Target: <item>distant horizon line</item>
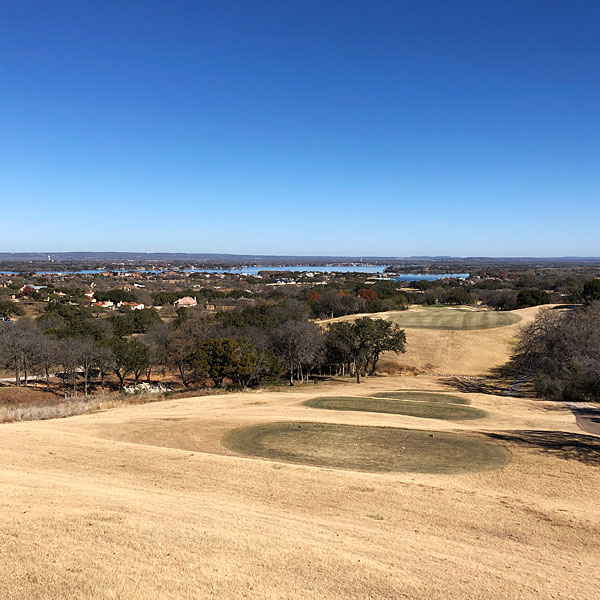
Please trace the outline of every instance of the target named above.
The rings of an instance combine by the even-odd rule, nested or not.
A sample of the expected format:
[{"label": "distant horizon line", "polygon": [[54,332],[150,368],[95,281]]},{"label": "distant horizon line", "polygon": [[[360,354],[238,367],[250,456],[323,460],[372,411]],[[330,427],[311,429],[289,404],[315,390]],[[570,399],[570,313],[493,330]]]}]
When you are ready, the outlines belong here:
[{"label": "distant horizon line", "polygon": [[175,259],[258,260],[318,260],[362,262],[375,260],[380,261],[427,260],[577,260],[587,261],[596,260],[600,261],[600,256],[558,255],[535,256],[519,255],[510,256],[492,255],[469,255],[465,256],[445,255],[419,255],[397,256],[373,255],[311,255],[289,254],[227,253],[210,252],[200,253],[191,252],[131,251],[26,251],[24,252],[0,252],[0,261],[7,260],[41,260],[45,261],[55,259],[85,260],[147,259],[159,260],[169,258]]}]

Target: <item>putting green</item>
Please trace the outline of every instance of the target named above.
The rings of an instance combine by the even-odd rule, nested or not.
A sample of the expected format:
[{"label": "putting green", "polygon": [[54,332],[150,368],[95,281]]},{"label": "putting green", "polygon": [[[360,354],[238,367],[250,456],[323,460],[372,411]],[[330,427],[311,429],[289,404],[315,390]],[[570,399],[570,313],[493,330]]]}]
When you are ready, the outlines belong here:
[{"label": "putting green", "polygon": [[521,317],[513,312],[485,311],[466,308],[449,308],[439,307],[425,307],[414,310],[389,312],[387,318],[404,328],[415,328],[449,330],[476,330],[496,328],[514,324],[520,321]]},{"label": "putting green", "polygon": [[393,399],[414,401],[437,402],[468,405],[471,402],[467,399],[453,395],[435,392],[426,392],[402,391],[376,393],[371,397],[378,398],[388,398]]},{"label": "putting green", "polygon": [[503,446],[476,434],[437,432],[386,427],[374,427],[306,422],[277,422],[235,429],[229,432],[222,438],[222,444],[231,450],[241,454],[299,464],[373,472],[407,472],[452,474],[494,470],[502,467],[510,461],[510,454]]},{"label": "putting green", "polygon": [[307,407],[322,409],[398,414],[415,417],[456,421],[478,419],[486,416],[485,411],[467,406],[456,404],[447,404],[439,402],[407,401],[388,398],[336,397],[324,397],[309,400],[304,403]]}]

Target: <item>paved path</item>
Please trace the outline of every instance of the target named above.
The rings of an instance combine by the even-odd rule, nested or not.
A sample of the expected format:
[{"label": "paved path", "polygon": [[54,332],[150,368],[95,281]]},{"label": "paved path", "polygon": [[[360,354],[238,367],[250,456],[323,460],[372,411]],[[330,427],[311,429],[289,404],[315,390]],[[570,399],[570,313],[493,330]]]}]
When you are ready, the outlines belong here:
[{"label": "paved path", "polygon": [[600,435],[600,407],[599,407],[585,403],[570,402],[565,404],[573,413],[575,415],[577,424],[582,430],[596,435]]},{"label": "paved path", "polygon": [[[583,431],[600,436],[600,407],[581,402],[569,402],[565,404],[573,413],[576,419],[576,423]],[[502,394],[504,397],[517,397],[522,387],[535,373],[535,369],[530,369],[513,382]]]}]

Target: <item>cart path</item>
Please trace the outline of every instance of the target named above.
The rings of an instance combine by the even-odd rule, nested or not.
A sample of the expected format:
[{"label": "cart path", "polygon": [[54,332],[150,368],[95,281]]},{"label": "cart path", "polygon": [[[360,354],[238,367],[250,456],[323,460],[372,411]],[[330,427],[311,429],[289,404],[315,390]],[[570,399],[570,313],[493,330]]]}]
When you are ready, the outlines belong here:
[{"label": "cart path", "polygon": [[573,413],[575,416],[577,424],[582,430],[596,435],[600,435],[600,407],[599,407],[586,403],[568,402],[567,406]]}]

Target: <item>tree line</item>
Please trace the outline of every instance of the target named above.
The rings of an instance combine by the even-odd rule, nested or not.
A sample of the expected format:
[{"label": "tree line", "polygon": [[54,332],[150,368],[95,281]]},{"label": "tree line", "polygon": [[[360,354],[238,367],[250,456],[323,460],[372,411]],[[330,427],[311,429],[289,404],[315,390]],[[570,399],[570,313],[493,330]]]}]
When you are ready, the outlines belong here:
[{"label": "tree line", "polygon": [[[519,365],[535,372],[534,380],[537,392],[541,395],[559,400],[578,401],[600,400],[600,300],[594,300],[594,294],[589,294],[590,303],[583,307],[564,311],[549,309],[541,310],[533,322],[523,329],[515,354],[514,359]],[[600,296],[600,283],[597,289]]]},{"label": "tree line", "polygon": [[122,314],[110,319],[94,317],[89,308],[51,302],[36,321],[25,317],[13,322],[0,324],[0,364],[13,370],[16,385],[26,385],[33,374],[41,376],[49,388],[53,374],[60,378],[65,396],[82,391],[86,396],[93,387],[104,389],[111,376],[122,390],[128,378],[136,385],[143,379],[149,382],[157,372],[176,374],[183,387],[210,385],[221,387],[227,384],[245,387],[286,377],[290,384],[307,381],[316,374],[354,375],[360,383],[361,376],[375,374],[382,351],[404,352],[405,332],[389,321],[365,318],[350,322],[332,323],[326,330],[308,319],[309,313],[304,303],[291,299],[272,303],[263,302],[231,312],[208,315],[196,309],[182,309],[173,323],[168,324],[149,316],[143,317],[143,327],[131,328],[145,311],[131,311],[127,327]]}]

